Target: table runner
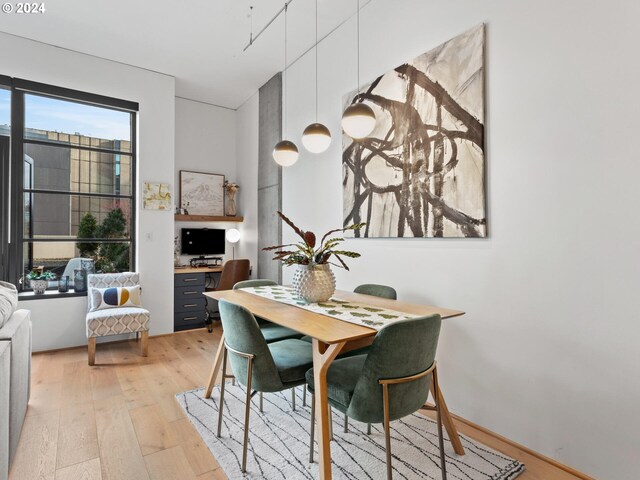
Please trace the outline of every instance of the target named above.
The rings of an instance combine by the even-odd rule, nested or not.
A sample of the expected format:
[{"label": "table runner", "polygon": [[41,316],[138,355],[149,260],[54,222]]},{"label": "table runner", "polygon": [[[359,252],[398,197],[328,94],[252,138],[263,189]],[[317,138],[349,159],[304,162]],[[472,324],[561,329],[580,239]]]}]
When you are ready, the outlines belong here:
[{"label": "table runner", "polygon": [[418,315],[372,306],[356,302],[350,302],[332,298],[325,302],[313,303],[308,303],[297,297],[292,287],[282,286],[264,286],[258,287],[242,288],[243,291],[276,301],[287,304],[344,321],[378,330],[396,321],[418,317]]}]

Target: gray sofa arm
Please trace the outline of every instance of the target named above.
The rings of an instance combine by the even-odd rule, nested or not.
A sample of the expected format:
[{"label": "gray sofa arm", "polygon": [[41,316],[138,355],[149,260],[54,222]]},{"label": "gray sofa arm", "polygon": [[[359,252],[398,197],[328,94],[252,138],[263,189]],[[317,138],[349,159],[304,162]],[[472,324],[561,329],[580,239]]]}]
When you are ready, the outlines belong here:
[{"label": "gray sofa arm", "polygon": [[12,316],[0,330],[0,342],[10,344],[10,365],[9,398],[9,466],[15,456],[30,395],[32,335],[30,315],[30,310],[16,310]]}]

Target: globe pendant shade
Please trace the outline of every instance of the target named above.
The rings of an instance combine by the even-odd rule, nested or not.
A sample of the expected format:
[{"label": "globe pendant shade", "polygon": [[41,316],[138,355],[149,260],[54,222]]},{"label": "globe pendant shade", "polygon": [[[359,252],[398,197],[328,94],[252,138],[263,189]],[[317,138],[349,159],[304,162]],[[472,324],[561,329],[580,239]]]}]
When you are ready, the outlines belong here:
[{"label": "globe pendant shade", "polygon": [[272,156],[277,164],[283,167],[287,167],[295,164],[298,159],[299,154],[297,146],[293,142],[286,140],[282,140],[275,145]]},{"label": "globe pendant shade", "polygon": [[374,112],[368,105],[361,103],[357,103],[349,106],[344,112],[342,118],[342,128],[347,135],[355,139],[359,139],[367,137],[374,129],[376,122],[376,118]]},{"label": "globe pendant shade", "polygon": [[331,142],[331,134],[328,128],[322,124],[318,123],[313,123],[305,128],[302,138],[302,143],[307,150],[312,153],[321,153],[327,150]]}]

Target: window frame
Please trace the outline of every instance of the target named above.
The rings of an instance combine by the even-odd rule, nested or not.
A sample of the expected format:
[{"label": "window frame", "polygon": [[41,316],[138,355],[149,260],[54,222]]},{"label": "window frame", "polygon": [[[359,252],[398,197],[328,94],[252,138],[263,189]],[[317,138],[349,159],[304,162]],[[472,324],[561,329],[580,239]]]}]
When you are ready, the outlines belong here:
[{"label": "window frame", "polygon": [[[38,243],[71,242],[86,240],[90,243],[128,243],[130,252],[130,270],[135,270],[136,260],[137,230],[137,114],[139,107],[137,103],[71,89],[0,75],[0,88],[9,88],[11,92],[11,128],[9,169],[4,165],[0,171],[0,187],[8,193],[9,200],[0,199],[1,219],[0,232],[4,238],[8,238],[7,248],[2,251],[4,272],[0,271],[1,278],[16,285],[20,295],[32,299],[77,296],[85,296],[86,292],[69,291],[65,293],[49,290],[43,295],[35,295],[26,285],[24,280],[21,285],[19,281],[24,275],[23,259],[24,245]],[[24,156],[25,146],[30,144],[81,150],[99,153],[128,156],[131,160],[131,182],[129,195],[117,194],[67,191],[30,188],[24,187]],[[25,138],[25,95],[35,95],[124,112],[130,114],[130,152],[81,145],[65,144]],[[110,198],[128,200],[130,204],[129,236],[126,240],[72,237],[62,238],[45,237],[39,238],[24,235],[25,204],[24,199],[27,194],[48,194],[82,198]],[[9,170],[7,176],[4,171]]]}]

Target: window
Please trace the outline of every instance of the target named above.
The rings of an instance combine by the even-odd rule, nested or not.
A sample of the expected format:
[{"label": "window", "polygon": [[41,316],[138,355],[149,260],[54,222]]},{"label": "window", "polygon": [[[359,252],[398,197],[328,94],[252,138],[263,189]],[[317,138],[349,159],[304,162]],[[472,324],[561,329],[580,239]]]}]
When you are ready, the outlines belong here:
[{"label": "window", "polygon": [[[8,220],[3,220],[3,228],[9,239],[7,268],[0,274],[23,291],[30,290],[26,275],[33,270],[50,271],[58,276],[65,275],[73,276],[73,267],[79,263],[78,258],[94,259],[96,270],[108,272],[134,269],[135,195],[135,131],[137,104],[119,100],[11,78],[10,100],[5,100],[0,89],[0,141],[5,131],[10,132],[11,158],[10,192]],[[50,287],[55,289],[56,283],[50,281]],[[8,115],[6,105],[12,106]]]}]

